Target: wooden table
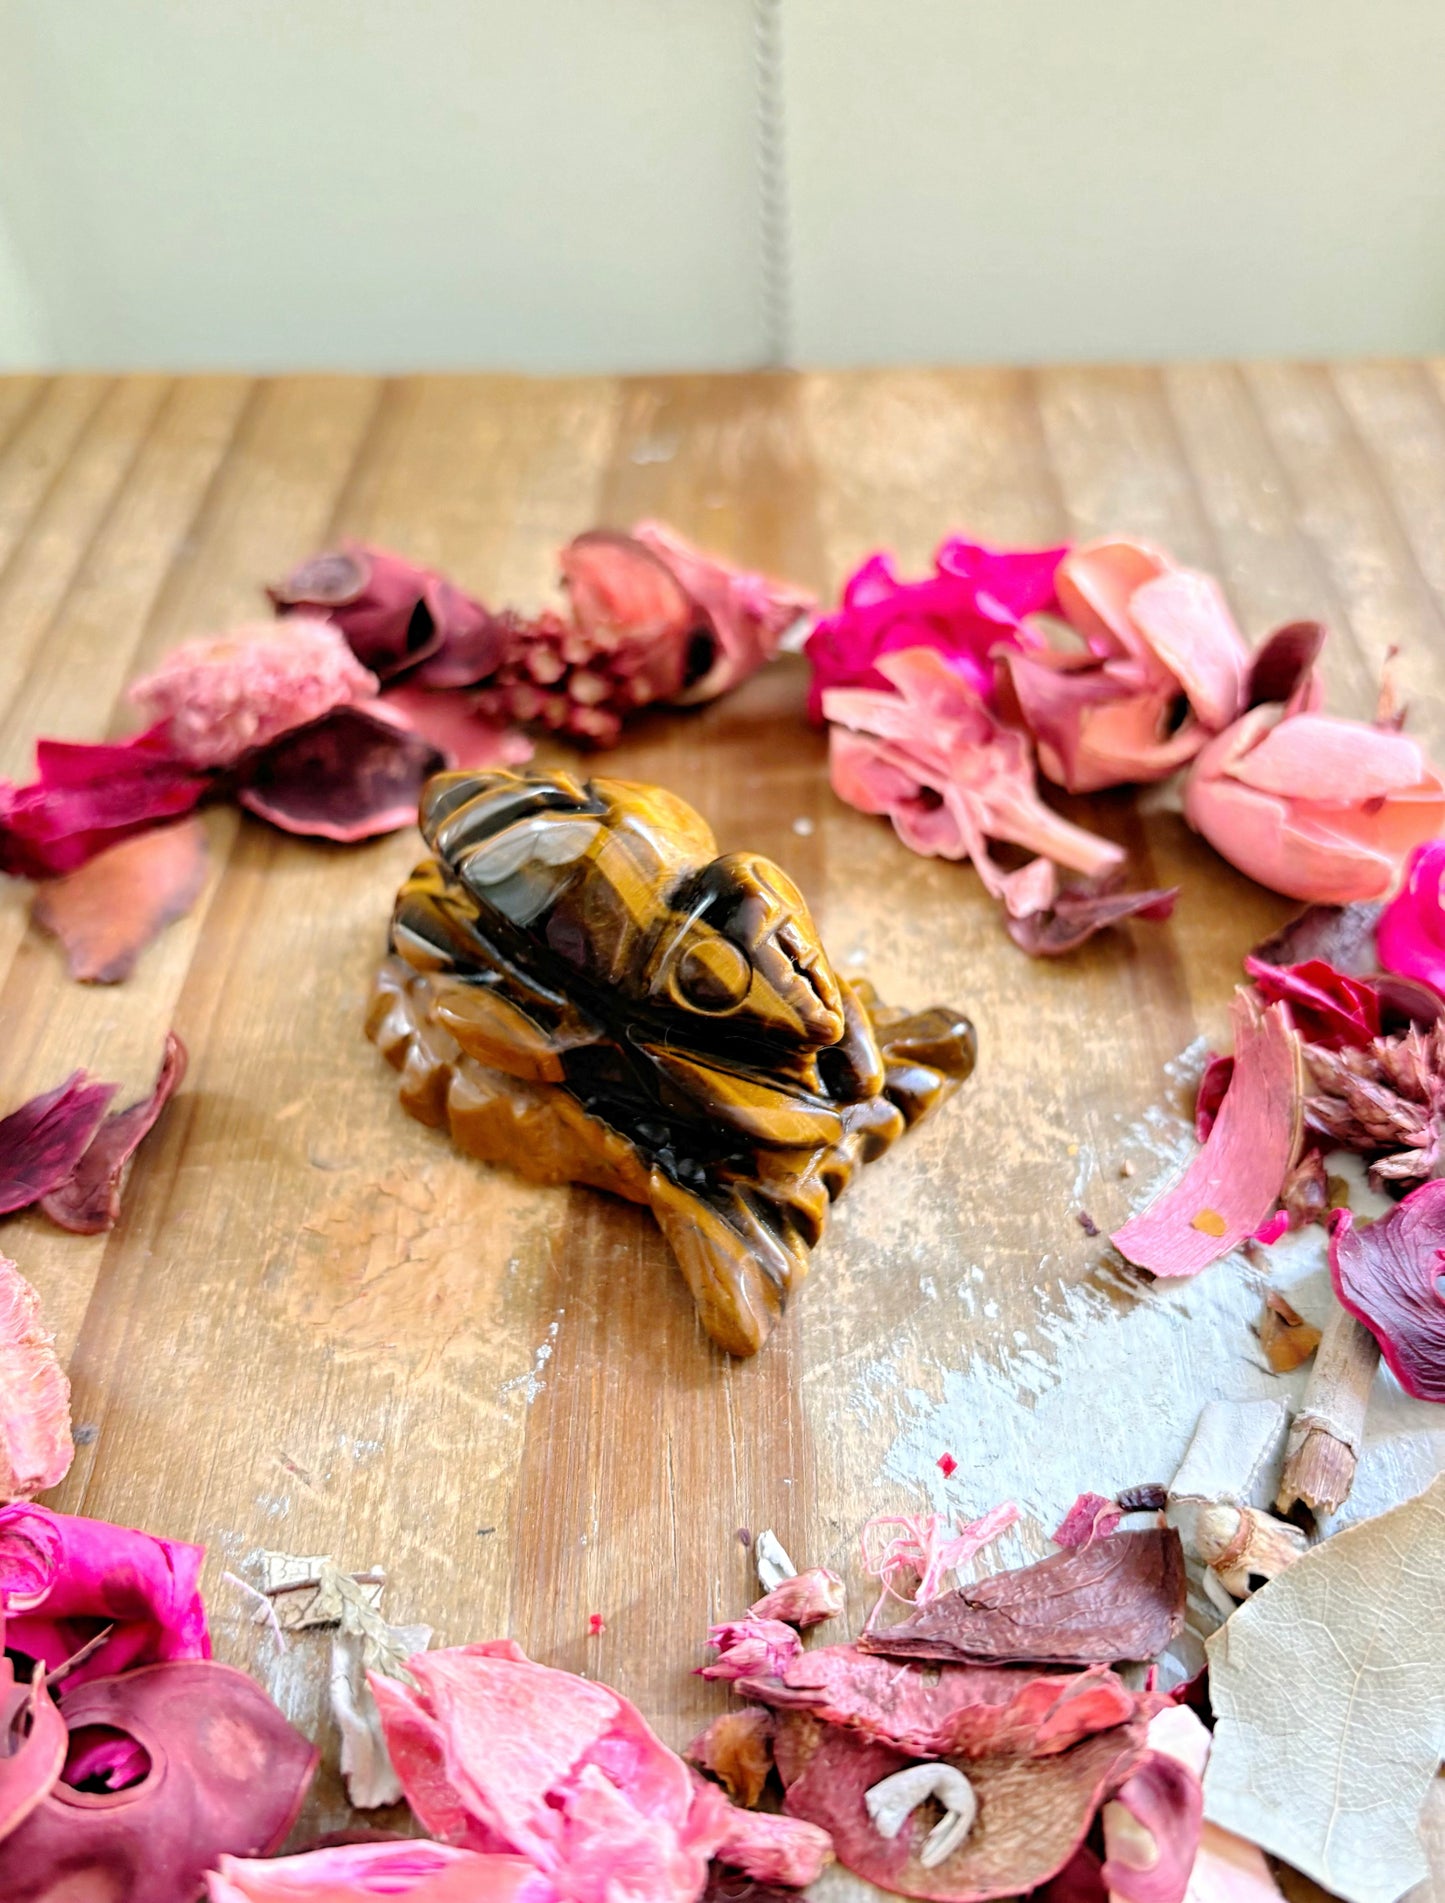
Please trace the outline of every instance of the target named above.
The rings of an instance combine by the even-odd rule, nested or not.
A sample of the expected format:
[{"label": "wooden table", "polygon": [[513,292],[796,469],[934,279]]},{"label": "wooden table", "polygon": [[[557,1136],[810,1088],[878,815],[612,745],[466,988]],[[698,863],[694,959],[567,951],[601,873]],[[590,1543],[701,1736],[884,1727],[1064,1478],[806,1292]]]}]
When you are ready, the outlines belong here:
[{"label": "wooden table", "polygon": [[[1184,887],[1175,922],[1108,935],[1068,961],[1032,963],[1012,947],[971,869],[920,859],[829,792],[823,740],[803,722],[803,664],[788,660],[701,714],[644,719],[606,767],[673,786],[702,808],[726,848],[760,848],[798,878],[837,962],[905,1004],[963,1003],[978,1022],[982,1062],[962,1097],[855,1184],[801,1299],[755,1361],[734,1365],[709,1346],[651,1219],[593,1192],[536,1189],[461,1158],[406,1115],[358,1020],[394,889],[418,849],[414,835],[348,850],[298,843],[225,809],[207,816],[213,870],[203,899],[117,990],[72,986],[13,883],[0,910],[4,1108],[83,1065],[140,1092],[174,1023],[192,1052],[189,1081],[137,1163],[119,1228],[87,1241],[20,1217],[0,1237],[39,1288],[71,1369],[82,1448],[54,1505],[203,1542],[218,1651],[254,1667],[302,1722],[315,1725],[325,1643],[312,1638],[280,1657],[223,1571],[249,1576],[263,1546],[386,1568],[390,1616],[433,1623],[439,1644],[512,1633],[538,1658],[613,1682],[679,1745],[724,1698],[695,1676],[705,1626],[753,1596],[741,1530],[774,1526],[796,1557],[846,1572],[854,1625],[867,1602],[856,1554],[860,1523],[882,1509],[981,1509],[1015,1492],[1035,1554],[1076,1487],[1165,1478],[1207,1394],[1267,1391],[1248,1330],[1260,1283],[1224,1265],[1176,1301],[1118,1270],[1076,1216],[1113,1224],[1180,1145],[1178,1053],[1222,1032],[1241,953],[1292,909],[1221,865],[1160,793],[1067,802],[1070,811],[1128,847],[1139,882]],[[831,592],[861,555],[883,544],[916,572],[948,530],[1019,545],[1128,530],[1218,573],[1249,636],[1303,615],[1328,621],[1332,705],[1365,714],[1394,645],[1417,734],[1445,740],[1445,366],[1415,363],[583,380],[80,377],[0,383],[0,771],[28,778],[33,738],[124,731],[126,682],[181,638],[264,613],[260,584],[342,532],[375,539],[442,566],[492,602],[548,599],[557,547],[582,527],[658,513],[709,546]],[[323,1772],[305,1821],[329,1828],[347,1815],[333,1770]]]}]

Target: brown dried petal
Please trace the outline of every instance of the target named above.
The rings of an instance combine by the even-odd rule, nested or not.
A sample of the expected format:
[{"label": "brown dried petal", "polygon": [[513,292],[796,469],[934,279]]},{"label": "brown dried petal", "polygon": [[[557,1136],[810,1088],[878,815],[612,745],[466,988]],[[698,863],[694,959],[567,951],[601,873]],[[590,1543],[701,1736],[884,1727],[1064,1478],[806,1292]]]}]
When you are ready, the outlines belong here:
[{"label": "brown dried petal", "polygon": [[773,1715],[762,1706],[749,1706],[723,1713],[689,1744],[683,1754],[689,1761],[717,1777],[735,1803],[750,1809],[757,1804],[772,1768],[771,1743],[774,1731]]}]

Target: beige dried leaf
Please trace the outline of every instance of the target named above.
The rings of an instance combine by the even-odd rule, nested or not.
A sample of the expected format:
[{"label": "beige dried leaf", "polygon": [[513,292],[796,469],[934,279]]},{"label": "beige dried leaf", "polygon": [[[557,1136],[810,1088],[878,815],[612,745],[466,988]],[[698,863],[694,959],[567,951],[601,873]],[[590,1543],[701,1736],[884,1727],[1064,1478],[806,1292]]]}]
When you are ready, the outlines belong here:
[{"label": "beige dried leaf", "polygon": [[1350,1903],[1392,1903],[1427,1871],[1418,1828],[1420,1814],[1445,1749],[1445,1478],[1444,1474],[1414,1500],[1335,1535],[1298,1559],[1236,1611],[1208,1643],[1211,1697],[1218,1720],[1205,1785],[1206,1817],[1280,1857]]}]

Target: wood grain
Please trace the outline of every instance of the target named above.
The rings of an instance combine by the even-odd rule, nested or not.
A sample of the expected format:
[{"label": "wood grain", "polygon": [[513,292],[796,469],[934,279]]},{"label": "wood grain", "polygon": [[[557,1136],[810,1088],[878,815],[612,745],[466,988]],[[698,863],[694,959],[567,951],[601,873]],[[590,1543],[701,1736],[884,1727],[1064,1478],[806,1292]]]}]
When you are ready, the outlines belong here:
[{"label": "wood grain", "polygon": [[[226,811],[208,816],[213,874],[202,901],[115,991],[73,987],[14,884],[0,902],[0,1109],[83,1064],[139,1091],[173,1022],[193,1053],[188,1084],[137,1161],[122,1223],[108,1238],[72,1239],[22,1216],[0,1238],[40,1288],[73,1374],[77,1421],[95,1430],[54,1504],[205,1542],[218,1650],[257,1669],[300,1721],[317,1729],[324,1645],[301,1641],[282,1658],[222,1576],[269,1546],[387,1568],[392,1616],[433,1623],[442,1643],[512,1633],[544,1660],[607,1678],[679,1745],[724,1700],[693,1673],[705,1624],[746,1605],[752,1576],[739,1531],[774,1526],[797,1557],[845,1571],[855,1622],[866,1604],[855,1548],[861,1521],[883,1508],[987,1508],[1000,1439],[1027,1446],[1032,1402],[1004,1392],[1021,1365],[1041,1393],[1072,1300],[1127,1318],[1143,1296],[1075,1220],[1082,1208],[1105,1228],[1130,1206],[1129,1132],[1161,1099],[1163,1066],[1194,1039],[1221,1035],[1242,952],[1291,909],[1219,864],[1163,793],[1066,801],[1070,813],[1128,845],[1141,880],[1185,887],[1174,923],[1110,936],[1057,965],[1022,958],[968,869],[918,859],[828,791],[824,742],[803,720],[804,668],[787,660],[710,709],[640,720],[607,769],[671,785],[702,809],[724,845],[771,853],[803,886],[835,961],[906,1004],[960,1003],[978,1022],[982,1062],[958,1101],[856,1182],[801,1298],[760,1357],[734,1365],[710,1346],[650,1218],[592,1193],[540,1190],[466,1160],[404,1115],[358,1017],[394,890],[419,848],[411,834],[351,851],[301,844]],[[125,727],[124,684],[176,640],[262,611],[261,584],[331,535],[369,535],[444,565],[487,598],[536,605],[550,594],[557,545],[582,527],[658,513],[703,543],[829,591],[880,543],[916,571],[947,531],[1036,545],[1113,529],[1143,534],[1216,571],[1251,637],[1302,614],[1330,622],[1333,705],[1367,715],[1386,649],[1399,643],[1414,732],[1445,741],[1445,407],[1429,365],[1215,367],[611,379],[22,379],[0,384],[0,765],[21,774],[38,732],[93,736]],[[987,1364],[999,1414],[961,1431],[954,1480],[905,1473],[896,1448],[962,1369]],[[302,1829],[334,1827],[349,1815],[331,1769],[321,1776]],[[1175,1398],[1183,1437],[1200,1396]],[[1108,1409],[1108,1392],[1079,1392],[1079,1409]]]}]

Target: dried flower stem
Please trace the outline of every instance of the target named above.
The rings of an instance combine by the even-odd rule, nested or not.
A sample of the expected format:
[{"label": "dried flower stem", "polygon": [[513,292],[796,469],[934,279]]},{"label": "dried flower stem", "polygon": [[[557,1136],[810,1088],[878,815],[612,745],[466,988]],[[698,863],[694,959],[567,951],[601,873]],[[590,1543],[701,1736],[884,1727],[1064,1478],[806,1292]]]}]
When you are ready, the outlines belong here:
[{"label": "dried flower stem", "polygon": [[1361,1448],[1368,1400],[1379,1360],[1379,1347],[1372,1334],[1342,1308],[1336,1308],[1324,1331],[1303,1401],[1290,1430],[1277,1509],[1286,1513],[1299,1499],[1322,1514],[1336,1511],[1350,1493]]}]

